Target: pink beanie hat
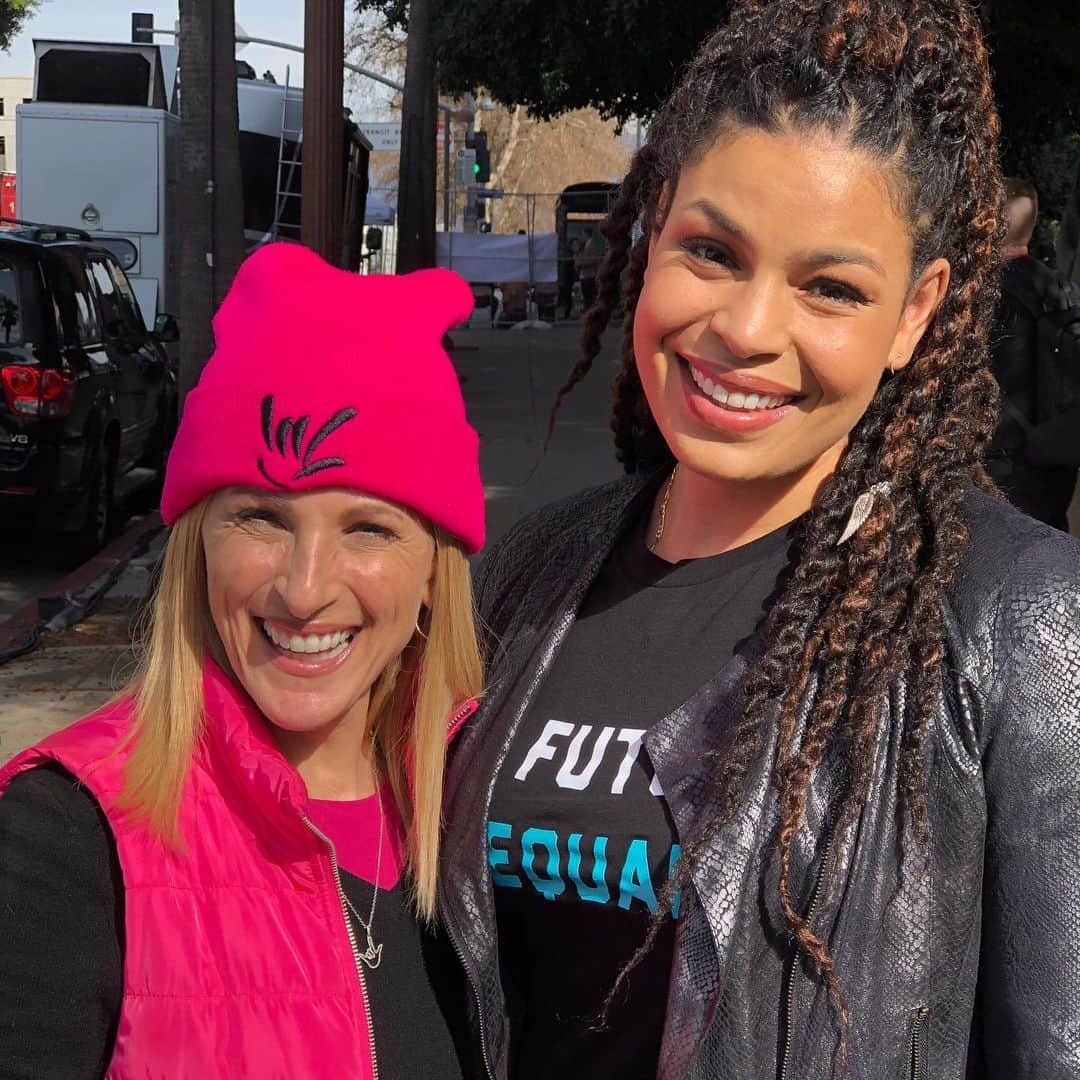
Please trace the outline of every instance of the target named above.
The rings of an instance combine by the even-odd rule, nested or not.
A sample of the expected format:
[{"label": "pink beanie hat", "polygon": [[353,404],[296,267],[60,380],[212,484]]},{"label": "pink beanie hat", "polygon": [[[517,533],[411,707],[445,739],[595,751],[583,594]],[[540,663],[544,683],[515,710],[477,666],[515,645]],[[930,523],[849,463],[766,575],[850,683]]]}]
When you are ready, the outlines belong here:
[{"label": "pink beanie hat", "polygon": [[471,553],[484,544],[484,497],[479,471],[477,434],[467,420],[456,374],[441,344],[444,333],[467,318],[473,307],[472,291],[462,278],[446,269],[426,270],[400,276],[360,276],[333,268],[306,247],[279,242],[260,248],[245,261],[214,319],[215,350],[186,402],[167,468],[161,510],[168,525],[208,494],[232,485],[295,493],[325,487],[346,487],[404,504],[461,539]]}]

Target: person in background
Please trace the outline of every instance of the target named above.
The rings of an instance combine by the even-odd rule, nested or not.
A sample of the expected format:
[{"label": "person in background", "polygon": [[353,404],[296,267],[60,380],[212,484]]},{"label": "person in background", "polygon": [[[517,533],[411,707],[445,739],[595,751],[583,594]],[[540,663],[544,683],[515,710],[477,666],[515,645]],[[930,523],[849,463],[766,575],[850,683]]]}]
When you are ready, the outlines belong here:
[{"label": "person in background", "polygon": [[579,240],[575,237],[570,239],[569,243],[560,256],[559,265],[559,307],[563,310],[563,320],[570,320],[573,304],[573,287],[577,277],[576,261],[580,247]]},{"label": "person in background", "polygon": [[597,296],[597,275],[601,260],[594,228],[587,226],[582,231],[582,240],[580,249],[575,259],[575,265],[577,270],[583,297],[583,308],[586,313],[595,304]]},{"label": "person in background", "polygon": [[[273,244],[247,259],[214,320],[216,350],[187,400],[167,470],[161,510],[171,529],[137,674],[115,702],[21,754],[0,770],[0,1072],[6,1078],[251,1077],[462,1078],[455,1042],[464,1019],[457,965],[432,933],[445,747],[475,705],[482,683],[466,556],[483,545],[484,507],[477,442],[440,337],[472,310],[470,287],[447,270],[396,277],[347,275],[299,245]],[[267,316],[300,308],[303,321]]]},{"label": "person in background", "polygon": [[1080,455],[1080,415],[1056,441],[1050,452],[1042,451],[1048,425],[1071,408],[1080,405],[1080,287],[1028,252],[1038,215],[1038,195],[1033,185],[1021,178],[1006,179],[1006,234],[1001,292],[992,339],[991,368],[1002,394],[1000,421],[988,454],[987,471],[1012,502],[1031,516],[1062,530],[1068,530],[1067,512],[1077,484],[1077,459]]},{"label": "person in background", "polygon": [[1019,512],[993,490],[982,464],[998,411],[986,354],[1004,234],[995,106],[978,4],[958,0],[737,0],[653,119],[603,229],[608,246],[580,357],[559,399],[595,365],[606,328],[621,308],[621,361],[613,389],[615,447],[628,476],[531,513],[488,550],[475,578],[479,612],[490,635],[488,690],[448,763],[439,909],[476,992],[470,1021],[479,1075],[501,1080],[583,1077],[660,1080],[1077,1080],[1080,1049],[1080,542]]}]

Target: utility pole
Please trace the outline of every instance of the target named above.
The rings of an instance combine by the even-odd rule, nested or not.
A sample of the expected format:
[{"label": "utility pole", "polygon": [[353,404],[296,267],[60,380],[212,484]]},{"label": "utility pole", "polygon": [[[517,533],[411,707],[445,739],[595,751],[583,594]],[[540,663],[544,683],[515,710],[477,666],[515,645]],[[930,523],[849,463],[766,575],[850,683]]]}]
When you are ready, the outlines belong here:
[{"label": "utility pole", "polygon": [[343,98],[344,46],[344,6],[341,0],[305,0],[304,127],[301,214],[301,241],[335,266],[341,265],[343,250],[344,179],[343,145],[344,133]]},{"label": "utility pole", "polygon": [[435,265],[436,176],[435,159],[436,68],[433,36],[436,0],[410,0],[405,83],[403,102],[402,142],[398,194],[398,232],[397,271],[401,273]]},{"label": "utility pole", "polygon": [[231,0],[180,0],[181,116],[181,152],[179,194],[181,229],[180,276],[180,392],[183,397],[195,384],[212,350],[211,318],[230,285],[244,253],[243,228],[243,199],[240,166],[235,51],[234,5]]}]

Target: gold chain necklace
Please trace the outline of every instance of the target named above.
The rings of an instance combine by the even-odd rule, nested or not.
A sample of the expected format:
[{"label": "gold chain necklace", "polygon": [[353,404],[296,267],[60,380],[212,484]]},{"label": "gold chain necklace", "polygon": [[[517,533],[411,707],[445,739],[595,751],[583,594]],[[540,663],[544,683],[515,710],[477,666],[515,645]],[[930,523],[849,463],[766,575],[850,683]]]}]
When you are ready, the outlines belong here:
[{"label": "gold chain necklace", "polygon": [[666,524],[666,516],[674,482],[678,471],[678,464],[677,462],[666,484],[659,510],[657,526],[652,540],[648,545],[648,551],[655,553],[658,546],[663,536]]}]

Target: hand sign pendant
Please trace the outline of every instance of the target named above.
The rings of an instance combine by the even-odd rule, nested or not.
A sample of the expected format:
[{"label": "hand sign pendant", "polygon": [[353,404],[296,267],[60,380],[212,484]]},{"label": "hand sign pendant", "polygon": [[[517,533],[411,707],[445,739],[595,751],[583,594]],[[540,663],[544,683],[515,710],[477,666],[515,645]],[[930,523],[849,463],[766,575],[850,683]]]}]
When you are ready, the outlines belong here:
[{"label": "hand sign pendant", "polygon": [[367,946],[365,950],[359,953],[360,958],[369,969],[374,970],[378,968],[381,962],[383,948],[382,944],[376,944],[372,936],[370,931],[367,931]]}]

